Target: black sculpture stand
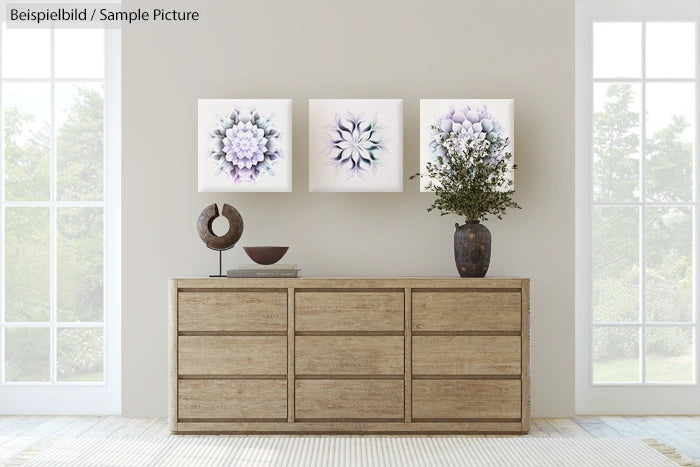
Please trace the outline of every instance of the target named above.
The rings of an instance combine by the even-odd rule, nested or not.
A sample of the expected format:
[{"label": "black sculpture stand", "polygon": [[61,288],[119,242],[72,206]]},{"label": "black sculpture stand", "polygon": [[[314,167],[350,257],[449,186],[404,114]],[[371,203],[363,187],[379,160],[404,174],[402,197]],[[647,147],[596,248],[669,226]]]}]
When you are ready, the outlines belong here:
[{"label": "black sculpture stand", "polygon": [[224,278],[228,276],[223,274],[222,265],[222,252],[232,248],[233,244],[231,247],[224,249],[219,249],[209,248],[211,249],[219,252],[219,274],[217,275],[209,275],[210,278]]}]

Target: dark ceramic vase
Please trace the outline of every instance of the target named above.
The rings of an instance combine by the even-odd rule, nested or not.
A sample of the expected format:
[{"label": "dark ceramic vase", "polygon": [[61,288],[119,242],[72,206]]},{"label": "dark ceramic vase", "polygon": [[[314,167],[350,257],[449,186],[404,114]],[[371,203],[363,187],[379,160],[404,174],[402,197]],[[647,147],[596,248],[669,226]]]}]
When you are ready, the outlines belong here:
[{"label": "dark ceramic vase", "polygon": [[491,246],[491,232],[477,221],[467,221],[464,225],[455,224],[456,230],[454,237],[454,245],[455,261],[457,269],[461,277],[484,277],[488,270],[490,262]]}]

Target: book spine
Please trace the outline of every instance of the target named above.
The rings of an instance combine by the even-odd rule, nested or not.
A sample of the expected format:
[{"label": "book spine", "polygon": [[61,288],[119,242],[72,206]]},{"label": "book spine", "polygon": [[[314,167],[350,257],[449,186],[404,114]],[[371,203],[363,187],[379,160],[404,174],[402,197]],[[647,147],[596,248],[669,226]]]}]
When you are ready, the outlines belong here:
[{"label": "book spine", "polygon": [[286,271],[282,270],[272,271],[274,270],[234,270],[227,273],[228,277],[249,278],[295,278],[299,277],[299,271],[297,270]]},{"label": "book spine", "polygon": [[296,264],[280,264],[266,265],[248,264],[243,265],[239,265],[237,269],[240,270],[286,270],[284,271],[291,270],[296,270],[298,269]]}]

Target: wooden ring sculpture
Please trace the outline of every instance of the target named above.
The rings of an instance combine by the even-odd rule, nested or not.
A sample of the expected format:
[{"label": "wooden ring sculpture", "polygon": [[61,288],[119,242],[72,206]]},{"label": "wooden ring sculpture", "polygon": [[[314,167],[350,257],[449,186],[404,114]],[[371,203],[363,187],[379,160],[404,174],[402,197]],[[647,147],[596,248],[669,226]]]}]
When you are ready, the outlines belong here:
[{"label": "wooden ring sculpture", "polygon": [[199,236],[208,248],[221,251],[231,249],[242,235],[243,229],[243,220],[239,212],[233,207],[228,204],[223,204],[221,215],[227,219],[229,223],[229,228],[226,234],[219,236],[214,233],[212,228],[213,222],[219,215],[218,206],[214,203],[204,209],[200,215],[197,223]]}]

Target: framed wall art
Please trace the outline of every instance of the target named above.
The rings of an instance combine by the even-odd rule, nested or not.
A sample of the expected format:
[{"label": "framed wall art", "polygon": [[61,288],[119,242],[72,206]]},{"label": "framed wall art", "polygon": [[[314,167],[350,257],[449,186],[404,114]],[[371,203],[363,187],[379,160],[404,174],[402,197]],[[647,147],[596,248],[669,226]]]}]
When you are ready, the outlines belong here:
[{"label": "framed wall art", "polygon": [[292,192],[292,99],[199,99],[198,107],[198,192]]},{"label": "framed wall art", "polygon": [[[499,143],[492,146],[495,151],[490,157],[498,158],[509,152],[513,155],[509,162],[511,168],[508,173],[508,179],[512,181],[514,174],[513,165],[514,155],[514,99],[420,99],[420,174],[426,173],[425,167],[428,161],[436,162],[438,156],[446,155],[445,139],[449,137],[457,139],[464,144],[471,140],[486,140]],[[420,191],[425,192],[427,181],[421,176]]]},{"label": "framed wall art", "polygon": [[309,192],[403,192],[403,101],[399,99],[309,99]]}]

